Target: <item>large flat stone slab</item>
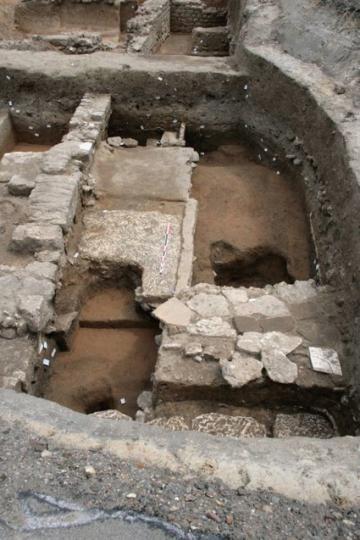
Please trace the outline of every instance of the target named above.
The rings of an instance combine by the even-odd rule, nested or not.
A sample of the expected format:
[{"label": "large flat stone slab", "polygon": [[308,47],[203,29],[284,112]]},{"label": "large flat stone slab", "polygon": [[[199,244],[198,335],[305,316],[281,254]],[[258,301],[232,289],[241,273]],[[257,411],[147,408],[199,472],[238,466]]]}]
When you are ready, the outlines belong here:
[{"label": "large flat stone slab", "polygon": [[98,191],[108,196],[136,199],[145,199],[175,201],[188,201],[191,186],[192,164],[195,152],[190,148],[167,148],[137,147],[128,149],[124,148],[116,149],[111,153],[102,149],[97,153],[92,171],[96,179],[96,186]]},{"label": "large flat stone slab", "polygon": [[[80,252],[82,257],[103,268],[108,266],[137,267],[142,274],[142,299],[146,302],[159,302],[165,300],[174,294],[176,285],[180,251],[181,247],[181,219],[177,216],[164,214],[156,212],[116,211],[96,211],[85,217],[85,229],[80,246]],[[164,263],[162,263],[166,234],[170,227],[170,233]]]}]

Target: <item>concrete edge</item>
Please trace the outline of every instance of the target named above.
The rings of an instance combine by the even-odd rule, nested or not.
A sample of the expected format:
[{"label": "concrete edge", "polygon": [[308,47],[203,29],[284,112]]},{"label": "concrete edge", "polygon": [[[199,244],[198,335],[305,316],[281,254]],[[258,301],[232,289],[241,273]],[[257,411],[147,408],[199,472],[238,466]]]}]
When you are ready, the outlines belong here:
[{"label": "concrete edge", "polygon": [[296,500],[317,503],[331,502],[348,506],[360,505],[360,438],[348,437],[323,440],[304,438],[274,439],[224,439],[196,432],[167,432],[159,428],[147,426],[136,422],[104,420],[77,413],[51,402],[9,390],[0,390],[0,419],[20,426],[31,434],[49,439],[52,445],[85,450],[90,449],[107,452],[116,458],[144,464],[145,466],[171,470],[181,475],[194,474],[221,480],[232,489],[241,488],[251,491],[259,490],[272,491]]}]

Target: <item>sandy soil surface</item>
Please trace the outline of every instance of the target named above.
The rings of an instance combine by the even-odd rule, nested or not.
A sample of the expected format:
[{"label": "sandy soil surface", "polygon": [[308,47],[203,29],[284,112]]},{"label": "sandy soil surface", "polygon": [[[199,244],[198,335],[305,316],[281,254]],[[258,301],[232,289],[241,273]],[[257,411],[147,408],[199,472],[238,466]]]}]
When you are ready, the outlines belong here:
[{"label": "sandy soil surface", "polygon": [[252,161],[248,150],[241,146],[227,145],[205,155],[194,172],[192,195],[199,203],[199,209],[195,240],[195,249],[196,261],[194,267],[194,283],[205,282],[213,283],[214,276],[210,258],[210,247],[213,242],[224,241],[241,250],[246,250],[262,247],[268,247],[280,252],[287,260],[288,271],[296,279],[308,279],[310,275],[310,258],[311,248],[307,221],[300,190],[292,180]]},{"label": "sandy soil surface", "polygon": [[[141,391],[150,387],[150,378],[155,366],[157,352],[154,337],[158,330],[154,324],[150,327],[152,321],[139,313],[135,309],[133,292],[123,289],[106,289],[98,292],[87,301],[80,315],[80,326],[74,338],[71,351],[60,353],[56,358],[53,371],[44,392],[46,398],[78,411],[87,413],[110,408],[117,409],[126,414],[134,415],[137,409],[136,400]],[[123,404],[119,403],[122,398],[127,401]]]},{"label": "sandy soil surface", "polygon": [[[115,408],[126,414],[134,415],[137,409],[136,400],[141,391],[149,387],[151,375],[154,369],[157,351],[154,339],[155,329],[104,329],[80,328],[75,337],[71,351],[58,354],[51,378],[44,394],[46,398],[78,411],[88,413],[111,408]],[[123,405],[119,402],[123,397],[127,401]]]},{"label": "sandy soil surface", "polygon": [[175,33],[177,34],[171,34],[161,46],[158,51],[158,54],[171,55],[186,55],[190,54],[191,46],[192,41],[191,34],[181,34]]},{"label": "sandy soil surface", "polygon": [[22,143],[16,143],[13,149],[11,150],[14,152],[44,152],[48,150],[53,146],[51,145],[38,144]]}]

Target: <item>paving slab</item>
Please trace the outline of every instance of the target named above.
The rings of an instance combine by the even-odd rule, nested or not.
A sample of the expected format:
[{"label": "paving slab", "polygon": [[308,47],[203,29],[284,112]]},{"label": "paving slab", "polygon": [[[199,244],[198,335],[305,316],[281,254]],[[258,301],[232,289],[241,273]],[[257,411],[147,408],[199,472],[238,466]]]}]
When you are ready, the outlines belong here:
[{"label": "paving slab", "polygon": [[[180,251],[181,247],[181,221],[178,216],[164,214],[156,212],[144,212],[116,210],[112,211],[95,211],[84,217],[85,229],[80,245],[81,256],[94,264],[103,268],[107,266],[130,267],[136,267],[142,274],[142,297],[145,302],[161,302],[173,295],[176,286]],[[171,230],[162,273],[161,270],[166,232],[169,226]]]},{"label": "paving slab", "polygon": [[115,149],[111,152],[105,151],[104,147],[96,153],[94,165],[92,172],[96,179],[96,187],[99,192],[108,196],[134,199],[138,198],[143,199],[187,202],[191,186],[192,163],[196,153],[190,148],[164,148],[142,147],[134,148],[121,148]]}]

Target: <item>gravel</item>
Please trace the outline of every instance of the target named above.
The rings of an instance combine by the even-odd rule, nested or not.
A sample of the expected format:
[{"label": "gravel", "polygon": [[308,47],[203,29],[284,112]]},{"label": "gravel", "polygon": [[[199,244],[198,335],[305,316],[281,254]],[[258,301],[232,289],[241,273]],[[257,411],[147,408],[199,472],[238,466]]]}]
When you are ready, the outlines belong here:
[{"label": "gravel", "polygon": [[[311,505],[294,501],[270,492],[251,492],[244,489],[232,490],[217,481],[190,476],[183,477],[162,469],[148,468],[140,461],[135,464],[119,460],[105,453],[100,447],[95,451],[82,451],[54,446],[51,440],[35,436],[16,425],[9,425],[3,420],[0,424],[0,496],[1,520],[17,530],[25,530],[30,511],[24,512],[24,500],[30,501],[34,495],[53,497],[56,502],[51,506],[61,512],[56,527],[68,526],[70,522],[61,518],[64,507],[75,503],[80,506],[74,515],[75,524],[86,526],[100,510],[99,518],[115,517],[114,512],[122,511],[127,515],[139,515],[153,518],[166,525],[169,538],[218,539],[251,539],[268,538],[285,539],[330,538],[357,539],[360,528],[360,509],[351,509],[333,505]],[[32,510],[39,528],[47,528],[42,521],[45,511],[38,502]]]}]

